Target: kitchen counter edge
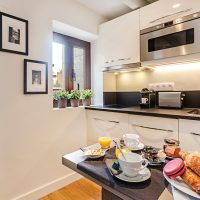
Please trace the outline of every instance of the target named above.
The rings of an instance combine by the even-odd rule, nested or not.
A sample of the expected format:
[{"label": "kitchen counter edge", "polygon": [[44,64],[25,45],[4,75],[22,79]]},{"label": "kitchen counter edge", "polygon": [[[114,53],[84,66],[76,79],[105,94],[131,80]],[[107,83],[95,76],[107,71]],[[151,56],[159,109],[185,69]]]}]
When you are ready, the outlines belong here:
[{"label": "kitchen counter edge", "polygon": [[[129,114],[140,115],[144,116],[161,117],[166,118],[181,119],[192,120],[196,120],[200,121],[200,116],[195,115],[191,115],[187,113],[189,111],[193,109],[191,108],[190,110],[189,108],[183,109],[161,109],[157,108],[153,109],[140,109],[137,107],[133,107],[119,108],[121,109],[115,108],[111,108],[99,106],[88,106],[84,108],[87,110],[91,110],[102,111],[113,112]],[[170,112],[171,110],[171,114]]]}]

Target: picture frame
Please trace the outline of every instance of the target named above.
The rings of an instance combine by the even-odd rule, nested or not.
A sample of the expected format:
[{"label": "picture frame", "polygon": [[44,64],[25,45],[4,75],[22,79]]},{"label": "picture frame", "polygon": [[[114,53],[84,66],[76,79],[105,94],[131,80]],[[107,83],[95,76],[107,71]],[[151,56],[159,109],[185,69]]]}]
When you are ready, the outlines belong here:
[{"label": "picture frame", "polygon": [[48,63],[43,61],[32,60],[28,59],[24,59],[24,94],[48,94]]},{"label": "picture frame", "polygon": [[20,18],[1,12],[0,13],[0,28],[1,26],[0,35],[0,51],[11,53],[19,54],[28,56],[28,21],[24,19]]}]

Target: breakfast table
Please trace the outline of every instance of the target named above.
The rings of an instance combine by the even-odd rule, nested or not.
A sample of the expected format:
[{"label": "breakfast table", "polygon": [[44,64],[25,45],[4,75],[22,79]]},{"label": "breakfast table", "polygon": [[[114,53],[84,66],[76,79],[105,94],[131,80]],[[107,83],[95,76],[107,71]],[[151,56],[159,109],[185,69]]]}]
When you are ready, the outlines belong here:
[{"label": "breakfast table", "polygon": [[151,173],[151,178],[143,182],[137,183],[130,183],[119,180],[112,176],[107,167],[105,163],[105,159],[111,159],[115,158],[115,149],[113,148],[108,150],[103,158],[99,158],[94,160],[86,158],[82,150],[78,150],[62,157],[62,163],[67,167],[94,182],[102,187],[102,200],[172,200],[173,198],[172,189],[169,183],[165,179],[162,172],[163,166],[157,167],[148,167]]}]

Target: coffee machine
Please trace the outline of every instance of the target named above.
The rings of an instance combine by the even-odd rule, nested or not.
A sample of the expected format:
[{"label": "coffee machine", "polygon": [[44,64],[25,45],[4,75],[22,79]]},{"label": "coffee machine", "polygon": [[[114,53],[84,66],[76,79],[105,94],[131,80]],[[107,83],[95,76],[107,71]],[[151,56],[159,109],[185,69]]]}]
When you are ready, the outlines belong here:
[{"label": "coffee machine", "polygon": [[148,90],[150,89],[144,88],[143,88],[140,93],[141,97],[141,101],[140,106],[142,108],[154,108],[156,104],[156,93],[153,91]]}]

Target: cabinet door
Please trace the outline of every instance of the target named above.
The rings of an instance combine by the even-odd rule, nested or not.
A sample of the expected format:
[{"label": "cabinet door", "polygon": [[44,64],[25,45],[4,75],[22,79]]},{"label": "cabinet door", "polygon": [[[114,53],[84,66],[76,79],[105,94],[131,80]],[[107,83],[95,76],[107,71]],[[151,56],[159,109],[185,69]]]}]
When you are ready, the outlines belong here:
[{"label": "cabinet door", "polygon": [[165,1],[167,0],[160,0],[152,4],[146,6],[140,9],[140,28],[141,30],[147,28],[163,23],[170,21],[174,19],[198,12],[200,9],[200,4],[199,0],[171,0]]},{"label": "cabinet door", "polygon": [[128,114],[114,113],[115,112],[99,111],[88,110],[86,111],[87,119],[87,128],[88,138],[87,140],[89,145],[96,143],[97,143],[99,137],[107,136],[112,137],[121,138],[123,134],[123,131],[127,131],[128,129]]},{"label": "cabinet door", "polygon": [[130,115],[129,120],[129,129],[132,130],[136,130],[138,133],[140,137],[140,141],[146,145],[154,146],[155,147],[162,148],[164,143],[164,139],[168,139],[172,138],[178,140],[178,120],[174,119],[163,118],[134,115]]},{"label": "cabinet door", "polygon": [[180,144],[183,151],[200,151],[200,121],[188,120],[181,120],[183,119],[179,120],[179,128]]},{"label": "cabinet door", "polygon": [[102,56],[103,54],[104,66],[102,67],[110,66],[114,66],[118,65],[125,64],[135,63],[140,61],[140,45],[139,22],[139,10],[137,10],[110,21],[100,25],[99,39],[100,43],[100,49]]}]

